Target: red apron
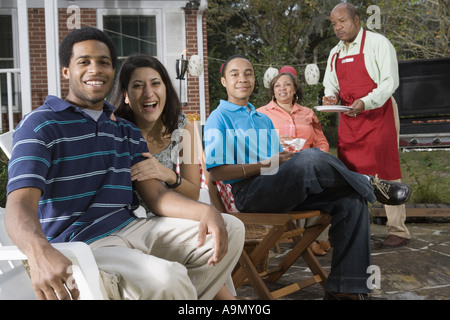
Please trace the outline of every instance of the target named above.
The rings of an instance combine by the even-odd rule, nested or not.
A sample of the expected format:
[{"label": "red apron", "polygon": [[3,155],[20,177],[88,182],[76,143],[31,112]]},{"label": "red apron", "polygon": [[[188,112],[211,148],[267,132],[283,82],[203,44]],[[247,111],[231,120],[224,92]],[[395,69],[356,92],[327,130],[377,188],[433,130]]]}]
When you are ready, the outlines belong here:
[{"label": "red apron", "polygon": [[[362,174],[377,175],[383,180],[393,180],[401,178],[397,136],[394,119],[392,101],[390,97],[383,106],[376,109],[363,111],[355,117],[348,116],[342,113],[340,119],[338,130],[338,142],[337,146],[338,158],[351,170]],[[371,78],[366,69],[363,50],[367,30],[363,30],[360,53],[340,59],[338,51],[336,63],[336,72],[340,88],[340,97],[343,105],[350,106],[356,100],[366,96],[378,86]]]}]

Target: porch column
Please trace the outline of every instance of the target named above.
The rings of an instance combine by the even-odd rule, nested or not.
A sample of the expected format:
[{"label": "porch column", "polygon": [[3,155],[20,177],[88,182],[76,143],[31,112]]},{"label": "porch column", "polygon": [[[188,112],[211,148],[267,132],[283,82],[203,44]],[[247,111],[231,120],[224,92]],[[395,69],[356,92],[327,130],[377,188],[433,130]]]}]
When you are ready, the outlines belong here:
[{"label": "porch column", "polygon": [[45,0],[45,14],[46,36],[46,45],[47,67],[48,95],[54,95],[58,97],[62,96],[61,95],[60,74],[60,68],[58,50],[59,46],[58,25],[58,9],[57,0]]},{"label": "porch column", "polygon": [[28,16],[27,0],[17,1],[18,24],[19,42],[19,50],[20,72],[21,93],[21,97],[22,117],[32,111],[31,86],[30,63],[29,44]]},{"label": "porch column", "polygon": [[[201,0],[200,6],[197,13],[197,52],[201,59],[204,64],[204,56],[203,33],[203,16],[204,12],[207,7],[207,0]],[[205,98],[206,100],[205,88],[205,72],[202,72],[198,79],[199,83],[199,88],[200,120],[201,124],[205,124],[206,120],[206,105]]]}]

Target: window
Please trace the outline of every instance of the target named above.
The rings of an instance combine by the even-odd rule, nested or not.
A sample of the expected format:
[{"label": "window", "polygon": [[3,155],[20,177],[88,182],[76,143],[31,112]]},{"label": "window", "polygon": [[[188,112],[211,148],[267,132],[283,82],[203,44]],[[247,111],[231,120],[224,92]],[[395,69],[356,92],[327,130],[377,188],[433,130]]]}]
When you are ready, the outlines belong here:
[{"label": "window", "polygon": [[[11,15],[0,15],[0,69],[10,69],[14,68],[14,54],[13,40],[12,19]],[[2,108],[6,113],[8,100],[7,91],[7,73],[0,73],[0,80],[1,104]],[[14,84],[15,76],[13,76],[12,79],[13,85],[12,83],[14,89]],[[15,95],[13,95],[13,103],[15,106]]]},{"label": "window", "polygon": [[12,24],[12,20],[10,15],[0,15],[0,68],[13,68],[14,61],[13,54],[13,45]]},{"label": "window", "polygon": [[119,60],[116,70],[119,70],[122,63],[128,55],[135,53],[144,53],[153,56],[157,56],[157,44],[156,21],[156,17],[154,16],[117,15],[103,15],[103,29],[112,39],[118,51]]}]

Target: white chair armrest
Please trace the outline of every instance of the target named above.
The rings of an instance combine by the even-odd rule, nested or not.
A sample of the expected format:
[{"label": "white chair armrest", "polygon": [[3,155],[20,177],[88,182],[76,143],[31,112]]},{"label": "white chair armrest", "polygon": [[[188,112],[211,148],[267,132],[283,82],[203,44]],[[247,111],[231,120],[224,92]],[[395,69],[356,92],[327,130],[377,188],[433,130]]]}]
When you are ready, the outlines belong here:
[{"label": "white chair armrest", "polygon": [[[52,245],[73,262],[73,276],[80,292],[80,299],[87,300],[96,300],[107,299],[107,296],[101,280],[99,271],[91,250],[87,244],[80,242],[73,242],[69,243],[59,243]],[[27,257],[15,246],[4,246],[0,248],[0,260],[6,261],[11,260],[27,260]]]}]

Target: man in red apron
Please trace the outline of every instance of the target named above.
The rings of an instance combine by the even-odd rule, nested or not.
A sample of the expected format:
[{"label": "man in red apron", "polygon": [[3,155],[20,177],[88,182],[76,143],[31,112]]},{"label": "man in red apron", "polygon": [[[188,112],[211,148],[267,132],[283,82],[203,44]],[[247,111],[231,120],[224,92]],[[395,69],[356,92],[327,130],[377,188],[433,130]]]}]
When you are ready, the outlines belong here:
[{"label": "man in red apron", "polygon": [[[325,91],[324,104],[336,104],[340,98],[342,105],[350,106],[351,110],[341,114],[338,131],[338,158],[345,163],[350,170],[366,175],[377,176],[382,179],[392,181],[399,181],[401,175],[398,148],[398,132],[395,119],[397,115],[396,104],[391,96],[398,86],[398,65],[394,48],[385,37],[363,29],[360,25],[359,16],[354,6],[348,3],[341,3],[336,6],[331,13],[330,18],[335,34],[342,41],[331,51],[324,80]],[[387,224],[389,235],[382,245],[384,247],[397,247],[408,243],[410,236],[409,232],[405,225],[406,215],[405,205],[385,206],[386,213],[388,220]]]}]

